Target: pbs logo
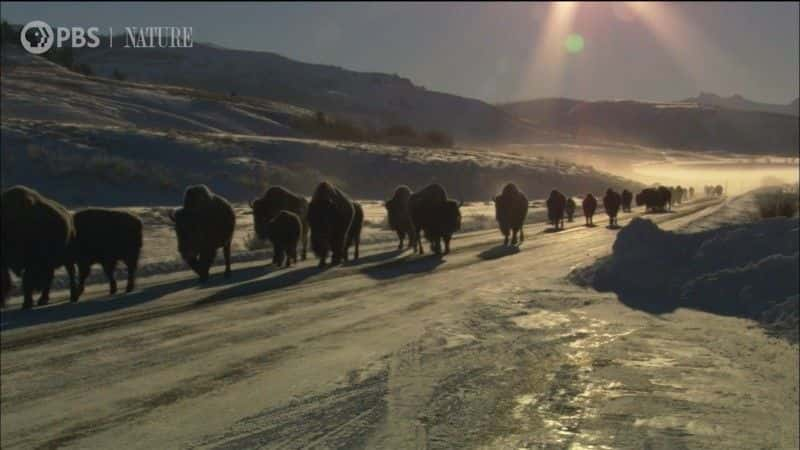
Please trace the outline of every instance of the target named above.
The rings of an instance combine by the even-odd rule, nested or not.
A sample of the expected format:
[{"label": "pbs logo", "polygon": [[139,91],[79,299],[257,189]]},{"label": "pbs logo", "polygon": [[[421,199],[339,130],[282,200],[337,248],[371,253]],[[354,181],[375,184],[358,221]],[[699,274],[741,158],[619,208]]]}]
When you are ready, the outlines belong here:
[{"label": "pbs logo", "polygon": [[39,20],[35,20],[26,24],[21,31],[20,36],[22,45],[25,50],[32,54],[39,55],[45,53],[52,47],[54,39],[54,34],[52,28],[46,23]]}]

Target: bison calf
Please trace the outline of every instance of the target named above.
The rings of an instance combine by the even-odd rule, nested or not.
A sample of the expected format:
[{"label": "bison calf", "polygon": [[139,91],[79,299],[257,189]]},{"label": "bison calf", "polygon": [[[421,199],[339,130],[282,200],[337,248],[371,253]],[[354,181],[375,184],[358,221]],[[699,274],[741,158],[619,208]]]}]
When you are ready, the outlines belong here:
[{"label": "bison calf", "polygon": [[79,274],[78,297],[83,293],[86,279],[90,273],[92,264],[100,263],[109,282],[111,296],[117,292],[117,284],[115,278],[115,269],[118,261],[122,261],[126,265],[128,277],[127,281],[126,292],[131,292],[135,287],[135,280],[142,243],[143,227],[142,221],[136,215],[126,212],[92,208],[80,211],[74,214],[74,220],[76,231],[76,240],[75,253]]},{"label": "bison calf", "polygon": [[307,218],[308,202],[304,197],[280,186],[273,186],[266,190],[263,196],[250,202],[250,206],[253,211],[255,232],[258,237],[263,240],[270,240],[270,234],[269,223],[282,211],[288,211],[296,214],[301,221],[302,228],[300,238],[302,242],[302,259],[306,260],[309,227]]},{"label": "bison calf", "polygon": [[273,264],[279,268],[285,262],[285,267],[289,267],[293,261],[297,263],[297,246],[301,236],[303,227],[300,217],[293,212],[284,210],[278,213],[268,224],[269,231],[268,235],[274,249],[273,256]]}]

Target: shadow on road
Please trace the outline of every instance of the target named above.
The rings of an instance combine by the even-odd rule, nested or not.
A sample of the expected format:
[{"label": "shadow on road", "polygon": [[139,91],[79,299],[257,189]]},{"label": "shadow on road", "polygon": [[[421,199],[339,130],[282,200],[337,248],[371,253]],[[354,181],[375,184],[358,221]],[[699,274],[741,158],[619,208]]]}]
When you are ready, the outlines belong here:
[{"label": "shadow on road", "polygon": [[486,250],[476,255],[480,258],[484,260],[489,260],[496,259],[511,255],[516,254],[520,252],[520,248],[517,246],[505,246],[501,244],[497,246]]},{"label": "shadow on road", "polygon": [[96,298],[80,301],[76,303],[64,302],[45,307],[37,308],[30,310],[3,310],[0,314],[0,329],[4,331],[48,323],[53,323],[111,312],[144,304],[158,299],[178,291],[194,287],[206,288],[243,281],[261,276],[270,271],[266,267],[261,266],[233,271],[231,278],[224,278],[222,273],[215,273],[206,283],[202,283],[195,277],[144,288],[127,294],[111,296],[106,295]]},{"label": "shadow on road", "polygon": [[280,269],[285,271],[281,272],[277,270],[273,272],[275,276],[257,280],[242,284],[238,284],[222,290],[195,302],[195,306],[204,306],[238,297],[242,297],[273,290],[297,284],[314,275],[322,273],[331,268],[330,264],[322,268],[315,265],[298,269]]},{"label": "shadow on road", "polygon": [[405,257],[396,261],[397,263],[375,266],[363,269],[361,272],[371,278],[379,280],[386,280],[406,275],[426,273],[432,271],[444,262],[443,256],[432,254],[416,258]]}]

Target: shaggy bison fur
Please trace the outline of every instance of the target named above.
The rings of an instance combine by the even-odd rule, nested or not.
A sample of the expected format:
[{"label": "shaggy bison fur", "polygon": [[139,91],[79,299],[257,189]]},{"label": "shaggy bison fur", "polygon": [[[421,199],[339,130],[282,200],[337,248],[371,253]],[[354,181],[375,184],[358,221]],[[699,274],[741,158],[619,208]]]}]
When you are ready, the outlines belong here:
[{"label": "shaggy bison fur", "polygon": [[623,212],[631,212],[631,208],[633,199],[633,195],[631,191],[624,189],[621,194],[622,208]]},{"label": "shaggy bison fur", "polygon": [[258,237],[263,240],[271,240],[269,223],[282,211],[287,211],[295,213],[301,221],[301,231],[300,238],[302,242],[302,259],[305,260],[307,255],[307,250],[309,227],[307,218],[308,202],[304,197],[280,186],[273,186],[266,190],[263,196],[250,202],[250,206],[253,211],[255,232]]},{"label": "shaggy bison fur", "polygon": [[670,195],[669,190],[663,189],[646,188],[635,196],[636,205],[640,206],[644,205],[646,211],[665,211],[668,204]]},{"label": "shaggy bison fur", "polygon": [[[448,254],[450,251],[450,243],[453,234],[461,229],[461,220],[460,207],[463,203],[457,201],[452,199],[448,199],[435,210],[432,211],[432,219],[424,229],[424,233],[431,246],[431,251],[437,254]],[[444,244],[444,252],[442,252],[442,241]]]},{"label": "shaggy bison fur", "polygon": [[590,193],[585,196],[582,202],[582,207],[586,222],[586,226],[593,225],[593,216],[596,210],[597,206],[597,201],[595,197]]},{"label": "shaggy bison fur", "polygon": [[39,306],[49,303],[49,293],[55,270],[61,266],[65,267],[69,276],[71,301],[77,301],[77,291],[75,282],[74,251],[75,228],[72,216],[62,205],[41,195],[36,191],[24,186],[13,186],[2,193],[2,252],[3,266],[22,278],[22,286],[24,298],[22,309],[32,308],[34,291],[40,291]]},{"label": "shaggy bison fur", "polygon": [[217,250],[222,246],[225,260],[225,277],[231,277],[230,257],[231,243],[235,227],[235,213],[229,202],[222,197],[212,193],[206,185],[195,185],[187,188],[184,199],[184,206],[170,212],[170,217],[174,223],[178,242],[178,249],[182,257],[203,282],[208,280],[210,268],[216,256]]},{"label": "shaggy bison fur", "polygon": [[398,249],[402,250],[404,241],[406,234],[408,237],[408,248],[415,247],[414,234],[414,225],[412,221],[409,206],[409,201],[412,193],[408,186],[402,185],[395,190],[393,197],[385,202],[385,207],[387,211],[389,225],[392,230],[396,232],[399,240]]},{"label": "shaggy bison fur", "polygon": [[620,207],[622,203],[621,195],[612,189],[608,188],[603,199],[603,205],[606,212],[609,217],[609,226],[613,228],[618,226],[617,218]]},{"label": "shaggy bison fur", "polygon": [[74,222],[76,231],[75,254],[79,275],[78,296],[83,293],[86,279],[90,273],[92,264],[100,263],[108,280],[111,296],[117,292],[117,284],[115,278],[115,269],[118,261],[122,261],[126,265],[128,277],[127,281],[126,292],[131,292],[135,287],[136,274],[142,243],[143,223],[136,215],[126,212],[95,208],[80,211],[74,214]]},{"label": "shaggy bison fur", "polygon": [[312,250],[318,258],[320,267],[324,266],[329,253],[332,253],[331,264],[340,264],[345,257],[350,230],[353,224],[356,212],[356,208],[353,201],[343,192],[328,182],[323,182],[318,185],[313,194],[308,211],[308,220],[311,231],[311,242]]},{"label": "shaggy bison fur", "polygon": [[[419,191],[412,194],[409,199],[409,208],[414,229],[413,238],[416,245],[415,251],[421,254],[424,253],[421,237],[422,232],[425,231],[427,236],[439,235],[438,228],[441,226],[437,222],[442,215],[441,211],[447,201],[447,193],[441,185],[437,184],[432,184]],[[428,232],[429,229],[433,231]]]},{"label": "shaggy bison fur", "polygon": [[519,233],[519,243],[523,242],[524,238],[523,226],[528,212],[528,198],[513,183],[509,183],[504,188],[501,194],[494,198],[495,214],[500,230],[504,237],[504,246],[509,246],[509,234],[513,233],[511,240],[511,245],[517,245],[517,236]]},{"label": "shaggy bison fur", "polygon": [[297,246],[301,236],[303,227],[300,217],[292,211],[282,210],[269,221],[268,226],[269,230],[268,237],[273,246],[273,264],[279,268],[285,263],[285,267],[290,267],[292,262],[297,262]]},{"label": "shaggy bison fur", "polygon": [[553,226],[555,230],[562,229],[564,228],[564,214],[566,206],[566,197],[557,190],[552,190],[546,202],[548,213],[548,220]]}]

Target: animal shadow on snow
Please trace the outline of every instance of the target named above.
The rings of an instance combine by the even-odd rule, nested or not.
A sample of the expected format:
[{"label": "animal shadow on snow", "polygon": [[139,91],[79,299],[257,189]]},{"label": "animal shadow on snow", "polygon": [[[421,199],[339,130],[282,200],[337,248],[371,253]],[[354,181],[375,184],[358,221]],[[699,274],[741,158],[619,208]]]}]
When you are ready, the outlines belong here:
[{"label": "animal shadow on snow", "polygon": [[543,230],[542,233],[550,234],[551,233],[557,233],[561,232],[565,230],[565,228],[558,228],[550,227]]},{"label": "animal shadow on snow", "polygon": [[519,253],[521,249],[516,245],[511,246],[507,246],[500,244],[492,248],[486,250],[482,252],[477,255],[480,259],[487,260],[492,260]]},{"label": "animal shadow on snow", "polygon": [[2,312],[2,319],[0,327],[3,331],[27,327],[47,323],[54,323],[111,312],[144,304],[182,290],[194,287],[202,288],[251,279],[265,274],[265,267],[253,267],[240,270],[234,270],[230,279],[224,278],[221,272],[213,274],[209,281],[202,283],[196,277],[145,287],[126,294],[118,294],[113,296],[105,295],[93,298],[82,299],[75,303],[67,301],[28,310],[10,309],[6,308]]},{"label": "animal shadow on snow", "polygon": [[417,258],[405,257],[386,264],[369,267],[360,271],[371,278],[378,280],[384,280],[391,279],[406,275],[427,273],[431,272],[444,262],[443,255],[430,254]]},{"label": "animal shadow on snow", "polygon": [[321,268],[316,265],[297,269],[277,269],[269,273],[275,275],[262,279],[258,279],[247,283],[239,284],[230,287],[219,291],[205,298],[198,300],[195,305],[200,306],[204,306],[238,297],[242,297],[286,287],[300,283],[310,277],[324,272],[331,268],[330,264]]}]

